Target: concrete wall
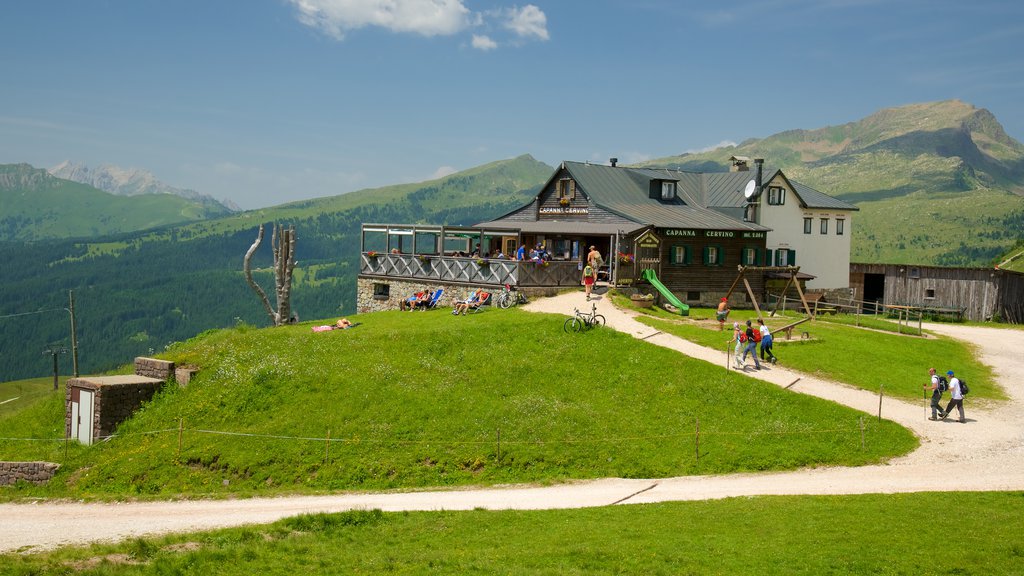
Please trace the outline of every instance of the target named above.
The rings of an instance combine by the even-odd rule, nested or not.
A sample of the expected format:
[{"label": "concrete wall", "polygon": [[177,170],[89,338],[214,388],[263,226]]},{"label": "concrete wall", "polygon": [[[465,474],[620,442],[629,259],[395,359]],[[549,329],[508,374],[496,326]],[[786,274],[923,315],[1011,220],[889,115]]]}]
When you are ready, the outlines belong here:
[{"label": "concrete wall", "polygon": [[0,485],[12,485],[19,481],[23,481],[35,484],[40,484],[48,482],[56,472],[61,464],[46,462],[6,462],[0,462]]}]

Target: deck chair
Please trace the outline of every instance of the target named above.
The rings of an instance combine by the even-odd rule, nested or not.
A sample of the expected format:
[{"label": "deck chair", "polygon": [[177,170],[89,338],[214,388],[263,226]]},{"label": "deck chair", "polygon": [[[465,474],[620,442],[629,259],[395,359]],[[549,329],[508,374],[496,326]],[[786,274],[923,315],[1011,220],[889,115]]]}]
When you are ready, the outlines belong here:
[{"label": "deck chair", "polygon": [[421,309],[424,311],[434,309],[436,308],[444,292],[443,288],[438,288],[434,293],[431,298]]},{"label": "deck chair", "polygon": [[468,313],[475,313],[481,310],[485,306],[490,306],[491,302],[491,293],[485,292],[480,292],[479,297],[477,302],[469,304]]}]

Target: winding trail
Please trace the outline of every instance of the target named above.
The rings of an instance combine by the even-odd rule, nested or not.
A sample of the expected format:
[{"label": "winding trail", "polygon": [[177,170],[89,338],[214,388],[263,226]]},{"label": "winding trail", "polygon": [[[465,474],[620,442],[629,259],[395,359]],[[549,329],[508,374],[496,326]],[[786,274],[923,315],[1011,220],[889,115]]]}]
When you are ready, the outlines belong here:
[{"label": "winding trail", "polygon": [[[62,503],[0,504],[0,551],[36,551],[65,545],[114,540],[159,533],[191,531],[273,521],[296,514],[378,508],[385,511],[499,509],[552,509],[685,500],[700,500],[749,495],[807,495],[885,493],[955,490],[965,491],[1024,490],[1024,396],[1017,381],[1024,372],[1024,331],[934,324],[927,329],[976,344],[981,360],[994,368],[995,377],[1010,397],[1006,403],[965,402],[968,423],[926,421],[922,404],[885,398],[882,415],[916,432],[922,443],[916,451],[881,465],[804,469],[790,472],[683,477],[660,479],[603,479],[543,487],[515,487],[422,492],[285,497],[236,500],[170,501],[119,503]],[[746,374],[783,387],[800,378],[791,390],[831,400],[875,415],[879,398],[872,393],[773,366]],[[635,320],[634,316],[599,297],[594,301],[612,328],[678,352],[724,366],[726,354],[657,331]],[[527,310],[563,314],[585,305],[583,293],[575,292],[530,303]]]}]

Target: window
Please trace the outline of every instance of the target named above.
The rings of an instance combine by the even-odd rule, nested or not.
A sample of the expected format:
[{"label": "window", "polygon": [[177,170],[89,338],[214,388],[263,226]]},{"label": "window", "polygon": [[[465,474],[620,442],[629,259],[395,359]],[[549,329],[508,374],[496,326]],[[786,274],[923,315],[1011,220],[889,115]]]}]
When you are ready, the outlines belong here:
[{"label": "window", "polygon": [[812,228],[812,218],[808,217],[803,218],[804,224],[804,234],[811,234]]},{"label": "window", "polygon": [[756,265],[759,263],[758,256],[759,251],[757,247],[745,247],[742,252],[742,264],[750,266]]},{"label": "window", "polygon": [[829,219],[827,218],[822,218],[820,221],[820,234],[824,235],[828,233],[828,225]]},{"label": "window", "polygon": [[785,205],[785,188],[772,186],[768,188],[768,205]]},{"label": "window", "polygon": [[570,179],[561,179],[558,183],[558,198],[573,199],[575,198],[575,182]]},{"label": "window", "polygon": [[684,245],[676,245],[671,247],[670,258],[670,262],[675,265],[687,265],[691,264],[692,257],[691,254],[691,247]]},{"label": "window", "polygon": [[935,297],[935,290],[933,289],[926,289],[925,294],[925,298],[928,299],[934,299]]},{"label": "window", "polygon": [[373,286],[373,299],[385,299],[389,298],[390,288],[390,284],[374,283]]},{"label": "window", "polygon": [[795,250],[780,248],[775,251],[775,266],[794,266],[796,263]]},{"label": "window", "polygon": [[661,184],[661,200],[671,200],[675,198],[676,192],[676,182],[663,181]]},{"label": "window", "polygon": [[837,219],[836,230],[836,234],[840,236],[844,235],[844,226],[845,220],[843,219]]},{"label": "window", "polygon": [[701,297],[701,293],[698,291],[687,291],[687,300],[692,301],[700,301]]},{"label": "window", "polygon": [[704,264],[708,266],[716,266],[724,264],[724,254],[720,246],[706,246],[704,249]]}]

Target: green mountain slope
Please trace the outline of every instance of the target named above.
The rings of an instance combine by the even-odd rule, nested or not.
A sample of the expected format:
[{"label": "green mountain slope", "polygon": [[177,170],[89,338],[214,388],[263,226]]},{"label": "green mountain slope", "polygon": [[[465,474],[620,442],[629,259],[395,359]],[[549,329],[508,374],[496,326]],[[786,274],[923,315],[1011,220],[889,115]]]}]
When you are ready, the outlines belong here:
[{"label": "green mountain slope", "polygon": [[[489,164],[429,182],[360,191],[333,198],[323,198],[183,225],[86,241],[61,240],[28,243],[0,242],[0,261],[4,261],[4,282],[0,283],[0,317],[14,315],[0,321],[0,381],[47,374],[52,368],[41,352],[49,343],[69,341],[68,290],[74,290],[78,320],[81,373],[92,373],[130,361],[134,356],[164,349],[171,342],[185,340],[206,329],[230,326],[240,321],[261,326],[269,321],[242,275],[242,258],[256,237],[257,226],[274,222],[295,226],[297,234],[297,265],[292,305],[302,318],[322,318],[354,311],[361,223],[378,222],[470,224],[498,216],[524,203],[551,174],[552,168],[526,155]],[[253,262],[265,290],[272,285],[269,237]]]},{"label": "green mountain slope", "polygon": [[988,265],[1024,235],[1024,146],[1008,136],[990,112],[955,100],[885,109],[856,122],[813,130],[793,130],[700,154],[688,154],[649,161],[643,165],[671,166],[694,170],[728,170],[728,158],[734,155],[765,158],[767,165],[782,168],[788,176],[862,208],[854,217],[851,259],[858,262],[897,262],[943,265]]},{"label": "green mountain slope", "polygon": [[25,164],[0,165],[0,241],[31,241],[54,238],[89,237],[129,232],[173,224],[200,220],[225,214],[229,211],[219,204],[187,199],[169,194],[149,194],[129,197],[114,195],[86,185],[54,177],[44,170]]}]

